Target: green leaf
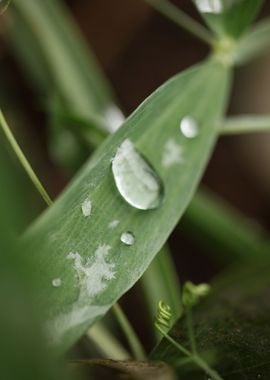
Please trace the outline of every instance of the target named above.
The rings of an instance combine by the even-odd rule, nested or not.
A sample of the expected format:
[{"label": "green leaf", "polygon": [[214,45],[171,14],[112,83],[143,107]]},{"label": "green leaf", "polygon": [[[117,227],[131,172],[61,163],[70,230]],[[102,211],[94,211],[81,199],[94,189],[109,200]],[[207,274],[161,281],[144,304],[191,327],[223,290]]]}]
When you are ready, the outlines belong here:
[{"label": "green leaf", "polygon": [[209,190],[201,188],[194,197],[182,219],[179,225],[179,229],[201,247],[205,247],[207,252],[218,262],[228,264],[240,260],[249,260],[255,257],[261,256],[270,249],[269,236],[255,224],[248,220],[236,210]]},{"label": "green leaf", "polygon": [[143,292],[146,298],[146,308],[148,308],[151,319],[153,321],[157,311],[157,306],[159,301],[162,300],[171,306],[172,314],[176,320],[180,316],[182,311],[180,286],[175,266],[167,248],[165,245],[153,261],[142,277],[140,283]]},{"label": "green leaf", "polygon": [[[247,265],[232,269],[215,281],[211,295],[194,309],[193,318],[198,352],[209,356],[211,363],[224,380],[241,380],[268,379],[270,375],[269,349],[270,343],[270,327],[269,323],[270,303],[269,291],[270,283],[270,267],[269,254],[259,261],[253,261]],[[152,359],[165,361],[176,367],[178,374],[183,380],[191,378],[195,380],[202,378],[202,374],[197,372],[193,367],[178,366],[178,362],[181,356],[169,342],[164,339],[151,355]],[[170,333],[175,340],[185,347],[189,346],[189,341],[186,332],[186,319],[180,319]]]},{"label": "green leaf", "polygon": [[0,370],[1,378],[7,380],[52,380],[68,378],[56,363],[52,350],[48,349],[42,329],[42,312],[36,305],[34,301],[39,284],[31,262],[31,257],[23,258],[23,252],[16,247],[17,235],[15,231],[18,217],[22,211],[20,195],[18,191],[18,180],[14,173],[13,166],[2,145],[0,151],[0,174],[1,178],[0,195],[0,258],[1,262],[0,269],[0,301],[1,305],[0,322],[0,357]]},{"label": "green leaf", "polygon": [[[49,0],[45,2],[41,0],[29,0],[22,2],[19,0],[14,0],[11,14],[14,18],[14,25],[19,24],[23,34],[19,36],[16,32],[16,27],[11,31],[14,35],[17,51],[20,55],[20,58],[27,63],[30,69],[35,65],[35,71],[41,77],[41,69],[43,68],[47,78],[48,84],[47,90],[52,95],[56,91],[62,100],[64,105],[69,111],[87,118],[91,118],[93,114],[99,115],[104,113],[111,101],[112,96],[111,91],[100,70],[95,60],[82,40],[76,27],[65,8],[62,1]],[[28,53],[28,49],[20,49],[21,45],[25,46],[25,39],[30,42],[30,48],[33,43],[37,56],[40,67],[38,68],[34,61],[37,57],[31,55],[31,62]]]},{"label": "green leaf", "polygon": [[197,8],[208,25],[219,37],[229,36],[234,38],[238,38],[251,23],[263,4],[263,0],[193,0]]},{"label": "green leaf", "polygon": [[[31,227],[24,238],[24,245],[36,261],[37,269],[43,289],[40,300],[48,306],[48,326],[51,337],[62,351],[70,347],[87,328],[107,312],[113,303],[137,281],[163,245],[190,201],[206,165],[218,133],[218,127],[226,104],[230,73],[225,66],[214,60],[210,60],[205,63],[176,76],[160,88],[149,98],[130,116],[119,131],[107,139],[94,156],[85,166],[74,181],[49,210],[42,215]],[[155,170],[157,177],[162,181],[164,193],[161,205],[156,209],[144,211],[133,208],[120,196],[115,185],[111,169],[111,161],[121,144],[127,141],[132,142]],[[187,138],[179,132],[179,122],[187,115],[191,115],[197,120],[199,127],[199,135],[193,139]],[[122,243],[120,239],[123,232],[132,232],[135,240],[134,244],[129,246]],[[82,213],[81,206],[85,200],[89,200],[92,206],[91,215],[86,218]],[[135,175],[129,177],[137,188],[137,181],[144,183],[145,178],[136,177],[136,168],[131,168]],[[52,285],[52,279],[61,277],[62,285],[55,289]],[[155,186],[147,174],[146,189],[149,184]],[[113,220],[119,220],[118,224],[111,228]]]}]

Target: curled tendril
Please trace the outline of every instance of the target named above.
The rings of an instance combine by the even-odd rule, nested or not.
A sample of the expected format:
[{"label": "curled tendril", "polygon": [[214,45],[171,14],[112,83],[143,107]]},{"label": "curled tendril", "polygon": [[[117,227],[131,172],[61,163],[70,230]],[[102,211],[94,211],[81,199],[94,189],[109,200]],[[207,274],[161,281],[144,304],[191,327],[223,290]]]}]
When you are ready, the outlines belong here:
[{"label": "curled tendril", "polygon": [[[10,4],[12,0],[8,0],[5,5],[4,5],[2,9],[0,9],[0,16],[5,13],[10,5]],[[0,0],[0,8],[1,6],[1,0]],[[5,0],[2,0],[3,1]]]},{"label": "curled tendril", "polygon": [[158,330],[162,329],[164,327],[167,329],[171,328],[172,314],[170,306],[163,301],[159,301],[158,306],[157,314],[155,320],[155,325]]}]

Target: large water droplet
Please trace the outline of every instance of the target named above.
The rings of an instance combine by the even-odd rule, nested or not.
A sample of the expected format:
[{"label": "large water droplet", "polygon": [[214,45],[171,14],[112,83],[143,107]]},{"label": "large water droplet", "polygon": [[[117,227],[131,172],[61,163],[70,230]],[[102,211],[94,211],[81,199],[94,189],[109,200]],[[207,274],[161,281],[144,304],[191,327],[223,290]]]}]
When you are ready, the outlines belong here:
[{"label": "large water droplet", "polygon": [[125,245],[132,246],[135,242],[135,237],[133,233],[128,231],[129,232],[126,232],[122,233],[121,238],[120,237],[121,242],[125,244]]},{"label": "large water droplet", "polygon": [[195,3],[199,11],[203,13],[210,13],[219,14],[223,12],[224,10],[224,6],[222,0],[194,0]]},{"label": "large water droplet", "polygon": [[122,197],[132,206],[138,209],[145,210],[157,208],[161,202],[163,191],[162,183],[158,176],[146,161],[136,150],[132,142],[126,138],[118,149],[114,158],[112,161],[112,171],[117,188]]},{"label": "large water droplet", "polygon": [[62,280],[60,278],[56,278],[52,280],[52,283],[53,287],[60,287],[62,284]]},{"label": "large water droplet", "polygon": [[199,133],[199,127],[197,121],[191,116],[185,116],[180,122],[180,130],[186,138],[195,138]]}]

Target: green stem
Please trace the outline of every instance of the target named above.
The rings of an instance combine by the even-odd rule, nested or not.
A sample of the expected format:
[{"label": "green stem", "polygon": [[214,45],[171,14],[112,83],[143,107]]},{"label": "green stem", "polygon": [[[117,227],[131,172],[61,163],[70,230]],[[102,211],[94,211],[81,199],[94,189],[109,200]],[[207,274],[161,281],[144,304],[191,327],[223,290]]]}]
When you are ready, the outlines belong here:
[{"label": "green stem", "polygon": [[198,23],[193,19],[182,11],[177,7],[166,0],[144,0],[149,4],[155,9],[171,20],[182,28],[186,30],[190,33],[195,36],[208,45],[213,46],[214,42],[214,39],[212,35],[208,30]]},{"label": "green stem", "polygon": [[115,360],[126,360],[130,359],[130,355],[123,347],[119,342],[107,329],[101,322],[97,323],[89,329],[86,335],[98,348],[101,354],[107,358]]},{"label": "green stem", "polygon": [[162,335],[179,351],[190,358],[193,362],[211,377],[211,380],[223,380],[218,373],[207,364],[202,358],[197,355],[199,354],[193,354],[188,350],[178,343],[159,326],[156,326]]},{"label": "green stem", "polygon": [[240,116],[231,117],[225,120],[221,128],[221,135],[230,135],[247,133],[270,132],[270,115],[238,115]]},{"label": "green stem", "polygon": [[192,315],[192,311],[190,307],[187,307],[186,312],[186,318],[187,324],[188,334],[190,341],[191,347],[193,354],[195,354],[197,353],[195,336],[194,335],[193,320]]},{"label": "green stem", "polygon": [[131,350],[134,356],[137,360],[143,360],[147,357],[142,346],[133,328],[124,313],[119,304],[115,303],[112,307],[112,309],[118,322],[122,329],[129,344]]},{"label": "green stem", "polygon": [[30,179],[48,206],[52,205],[52,201],[42,184],[36,175],[29,162],[25,156],[16,140],[9,127],[7,123],[1,110],[0,111],[0,126],[2,129],[6,137],[17,157],[23,168],[24,168]]}]

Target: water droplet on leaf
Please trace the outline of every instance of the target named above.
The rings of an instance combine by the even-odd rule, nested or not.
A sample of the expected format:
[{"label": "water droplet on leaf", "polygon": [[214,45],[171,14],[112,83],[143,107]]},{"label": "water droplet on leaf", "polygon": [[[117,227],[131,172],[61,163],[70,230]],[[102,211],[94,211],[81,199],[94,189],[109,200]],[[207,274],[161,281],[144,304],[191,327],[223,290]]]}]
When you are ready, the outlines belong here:
[{"label": "water droplet on leaf", "polygon": [[195,138],[199,133],[199,129],[197,121],[191,116],[186,116],[181,120],[180,125],[180,130],[186,138]]},{"label": "water droplet on leaf", "polygon": [[132,142],[126,138],[117,150],[116,154],[112,161],[112,170],[117,189],[126,202],[138,209],[145,210],[157,208],[160,205],[163,193],[163,187],[160,179],[156,173],[142,156],[136,150]]},{"label": "water droplet on leaf", "polygon": [[135,237],[133,233],[131,232],[124,232],[123,234],[122,232],[121,239],[120,237],[121,242],[125,244],[125,245],[132,246],[135,242]]},{"label": "water droplet on leaf", "polygon": [[194,0],[197,7],[200,12],[205,13],[210,13],[219,14],[223,12],[224,10],[224,6],[222,0]]},{"label": "water droplet on leaf", "polygon": [[60,278],[56,278],[52,280],[52,283],[53,287],[60,287],[62,284],[62,280]]}]

